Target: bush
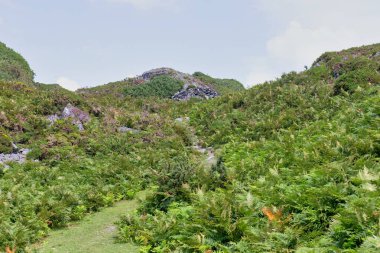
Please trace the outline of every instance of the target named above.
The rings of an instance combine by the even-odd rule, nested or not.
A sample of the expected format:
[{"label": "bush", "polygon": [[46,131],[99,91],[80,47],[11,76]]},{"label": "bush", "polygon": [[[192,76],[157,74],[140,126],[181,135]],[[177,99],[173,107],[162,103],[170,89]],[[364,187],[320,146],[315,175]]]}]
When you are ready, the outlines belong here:
[{"label": "bush", "polygon": [[335,81],[334,88],[334,94],[337,95],[341,93],[341,91],[345,91],[351,94],[360,86],[368,86],[369,83],[376,84],[380,83],[380,75],[377,71],[369,69],[358,69],[353,71],[352,71],[342,75]]},{"label": "bush", "polygon": [[158,76],[145,83],[135,86],[129,87],[125,89],[125,95],[133,97],[151,97],[170,98],[177,92],[182,89],[184,83],[181,81],[168,76]]},{"label": "bush", "polygon": [[13,149],[11,139],[7,135],[3,134],[0,133],[0,153],[4,153],[7,154],[12,153]]}]

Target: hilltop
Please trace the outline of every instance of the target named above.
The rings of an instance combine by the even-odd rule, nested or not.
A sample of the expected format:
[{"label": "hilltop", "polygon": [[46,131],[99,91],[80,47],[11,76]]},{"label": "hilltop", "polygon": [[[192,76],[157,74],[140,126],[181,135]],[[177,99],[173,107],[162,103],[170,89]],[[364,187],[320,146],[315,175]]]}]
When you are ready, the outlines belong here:
[{"label": "hilltop", "polygon": [[32,84],[34,77],[34,73],[27,62],[22,56],[6,46],[5,44],[0,42],[0,80],[15,81],[19,81],[28,84]]},{"label": "hilltop", "polygon": [[197,72],[192,75],[188,74],[169,68],[159,68],[146,71],[141,75],[134,78],[128,78],[121,81],[111,83],[93,88],[85,89],[80,89],[78,92],[82,94],[112,94],[116,97],[122,97],[126,96],[137,97],[151,97],[170,98],[174,100],[188,100],[192,98],[207,99],[216,97],[223,94],[244,90],[244,86],[238,81],[231,79],[223,79],[213,78],[200,72]]},{"label": "hilltop", "polygon": [[[380,43],[322,54],[306,71],[286,73],[276,80],[258,85],[246,90],[236,80],[216,79],[198,72],[190,75],[166,67],[148,71],[137,77],[75,92],[68,91],[56,85],[32,84],[7,77],[0,81],[0,152],[4,155],[18,154],[22,148],[30,150],[24,160],[0,164],[0,248],[17,247],[20,252],[30,250],[30,245],[49,235],[51,230],[64,227],[72,221],[80,221],[89,213],[98,211],[123,199],[133,199],[142,189],[149,193],[136,212],[127,214],[118,221],[118,242],[134,243],[143,252],[333,252],[378,252],[380,248],[379,224],[380,196]],[[209,153],[216,154],[217,162],[211,165],[204,162]],[[185,95],[183,101],[178,102],[175,97],[187,90],[192,98]],[[210,89],[193,97],[195,89]]]}]

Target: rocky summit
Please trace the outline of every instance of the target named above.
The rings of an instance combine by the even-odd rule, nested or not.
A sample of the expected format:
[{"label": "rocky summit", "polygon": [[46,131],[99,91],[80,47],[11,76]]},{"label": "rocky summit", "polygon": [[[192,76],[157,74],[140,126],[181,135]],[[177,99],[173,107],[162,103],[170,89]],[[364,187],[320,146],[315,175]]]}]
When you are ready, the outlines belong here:
[{"label": "rocky summit", "polygon": [[137,81],[142,80],[145,82],[159,76],[169,76],[174,79],[179,80],[184,83],[182,89],[172,96],[172,99],[179,101],[184,100],[188,100],[192,98],[208,99],[216,97],[220,94],[211,86],[202,81],[196,77],[170,68],[162,67],[164,68],[159,68],[144,72],[144,73],[136,78]]},{"label": "rocky summit", "polygon": [[80,89],[76,92],[86,96],[107,96],[112,94],[114,98],[122,98],[126,96],[137,97],[157,97],[170,99],[178,101],[186,101],[193,98],[202,99],[210,99],[222,95],[239,91],[243,91],[245,88],[241,83],[233,79],[226,79],[214,78],[200,72],[196,72],[193,74],[188,74],[171,68],[163,67],[147,71],[133,78],[127,78],[121,81],[113,82],[104,85],[91,88]]}]

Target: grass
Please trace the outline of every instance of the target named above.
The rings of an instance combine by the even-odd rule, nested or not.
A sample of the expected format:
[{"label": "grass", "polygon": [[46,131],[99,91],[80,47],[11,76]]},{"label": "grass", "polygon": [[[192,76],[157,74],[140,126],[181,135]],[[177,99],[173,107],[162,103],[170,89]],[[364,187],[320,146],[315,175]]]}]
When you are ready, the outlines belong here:
[{"label": "grass", "polygon": [[139,197],[133,200],[119,202],[114,206],[88,216],[83,220],[81,222],[72,224],[67,228],[52,231],[47,239],[34,247],[39,253],[63,253],[80,252],[84,253],[88,252],[95,253],[100,252],[104,253],[108,252],[117,253],[119,252],[128,253],[138,252],[139,247],[131,244],[119,243],[115,243],[115,237],[117,233],[117,227],[114,223],[118,220],[120,216],[136,209],[139,205],[138,199],[143,197],[146,195],[142,193]]}]

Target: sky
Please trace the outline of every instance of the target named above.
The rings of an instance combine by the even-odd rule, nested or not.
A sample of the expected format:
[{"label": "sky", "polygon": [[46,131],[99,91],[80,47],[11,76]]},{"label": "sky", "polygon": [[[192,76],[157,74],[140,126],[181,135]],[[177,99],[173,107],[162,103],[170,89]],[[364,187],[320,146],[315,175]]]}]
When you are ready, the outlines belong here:
[{"label": "sky", "polygon": [[98,85],[138,75],[153,68],[162,67],[170,67],[188,73],[199,71],[215,77],[237,79],[247,87],[279,77],[284,73],[294,70],[299,71],[308,66],[325,51],[334,51],[356,46],[380,42],[380,33],[378,29],[380,22],[380,1],[376,0],[0,0],[0,40],[24,56],[36,74],[36,81],[46,83],[58,83],[70,90]]}]

